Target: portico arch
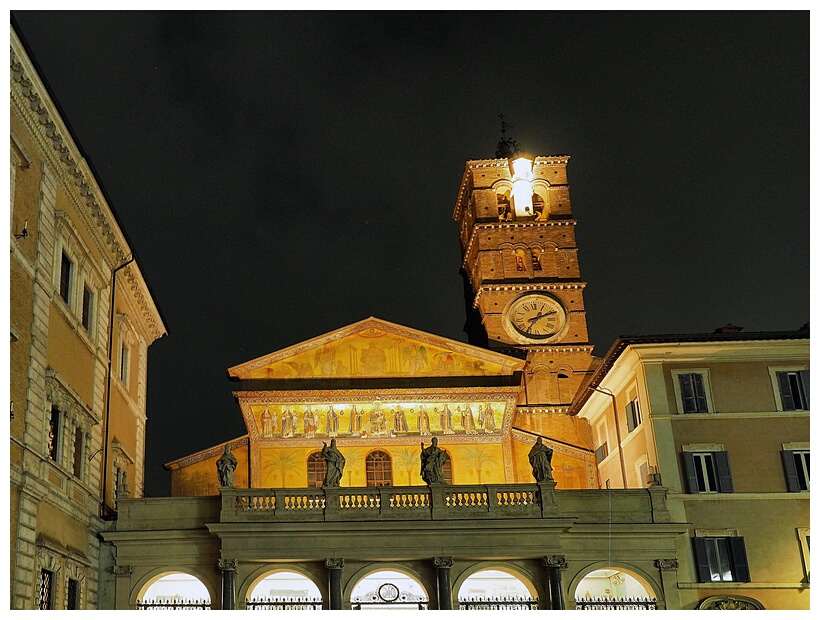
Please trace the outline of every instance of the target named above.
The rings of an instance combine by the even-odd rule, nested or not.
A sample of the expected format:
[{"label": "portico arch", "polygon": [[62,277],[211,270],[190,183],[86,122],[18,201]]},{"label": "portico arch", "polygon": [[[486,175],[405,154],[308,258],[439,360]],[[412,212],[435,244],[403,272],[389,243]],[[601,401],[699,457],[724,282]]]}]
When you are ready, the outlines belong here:
[{"label": "portico arch", "polygon": [[381,564],[366,567],[356,572],[347,583],[344,589],[344,596],[349,602],[352,609],[378,608],[387,609],[427,609],[429,605],[429,584],[425,585],[421,576],[416,571],[404,566],[379,563]]},{"label": "portico arch", "polygon": [[568,585],[568,606],[575,606],[575,601],[582,600],[596,600],[600,599],[617,603],[628,600],[658,600],[662,591],[662,587],[654,578],[636,567],[621,564],[613,565],[602,562],[598,562],[584,567],[575,574]]},{"label": "portico arch", "polygon": [[325,588],[321,587],[322,579],[310,574],[300,567],[298,569],[290,565],[277,567],[268,565],[255,570],[243,583],[239,589],[239,599],[246,601],[246,608],[257,610],[273,609],[278,610],[302,610],[321,609],[326,598]]},{"label": "portico arch", "polygon": [[504,608],[512,608],[511,605],[520,604],[522,608],[536,608],[543,594],[536,585],[537,580],[533,574],[520,566],[504,562],[481,562],[472,565],[466,569],[454,580],[453,589],[456,591],[460,609],[496,609],[500,607],[487,607],[486,604],[506,604]]},{"label": "portico arch", "polygon": [[175,608],[180,609],[205,607],[210,609],[215,598],[215,591],[213,584],[209,584],[205,576],[189,568],[161,567],[147,573],[139,580],[132,591],[134,595],[132,600],[137,608],[149,609],[153,606],[160,608]]}]

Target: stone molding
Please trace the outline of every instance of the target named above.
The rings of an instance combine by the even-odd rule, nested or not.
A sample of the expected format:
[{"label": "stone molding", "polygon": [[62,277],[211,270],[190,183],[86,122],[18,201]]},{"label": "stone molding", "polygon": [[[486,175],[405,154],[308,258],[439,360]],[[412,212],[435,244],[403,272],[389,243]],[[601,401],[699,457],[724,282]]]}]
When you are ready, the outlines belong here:
[{"label": "stone molding", "polygon": [[679,563],[677,559],[671,558],[673,559],[656,559],[654,563],[657,568],[662,571],[676,571],[679,567]]},{"label": "stone molding", "polygon": [[566,570],[569,566],[566,560],[566,556],[562,555],[553,555],[549,556],[543,556],[542,563],[545,568],[557,568],[562,570]]},{"label": "stone molding", "polygon": [[220,571],[224,572],[228,571],[233,572],[237,571],[238,567],[238,559],[218,559],[217,566]]}]

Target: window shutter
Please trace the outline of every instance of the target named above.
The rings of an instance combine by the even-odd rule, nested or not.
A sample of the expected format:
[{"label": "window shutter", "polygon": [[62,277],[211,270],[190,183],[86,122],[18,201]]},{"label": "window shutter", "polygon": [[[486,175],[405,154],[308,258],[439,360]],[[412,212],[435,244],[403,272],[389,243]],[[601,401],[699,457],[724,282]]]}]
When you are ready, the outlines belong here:
[{"label": "window shutter", "polygon": [[713,453],[717,471],[718,485],[719,492],[724,493],[730,493],[734,492],[730,468],[729,467],[728,453],[724,451]]},{"label": "window shutter", "polygon": [[751,582],[750,573],[745,548],[744,537],[733,536],[728,538],[730,545],[730,550],[732,562],[732,567],[734,580],[738,582]]},{"label": "window shutter", "polygon": [[687,484],[687,489],[689,493],[698,493],[701,491],[698,486],[698,482],[696,472],[694,458],[694,454],[690,452],[683,452],[682,456]]},{"label": "window shutter", "polygon": [[784,411],[791,411],[795,409],[795,405],[791,390],[787,372],[777,372],[777,377],[782,407]]},{"label": "window shutter", "polygon": [[799,372],[800,377],[805,397],[805,410],[810,408],[809,402],[810,388],[809,374],[809,370],[804,370]]},{"label": "window shutter", "polygon": [[634,409],[634,401],[630,401],[626,406],[626,416],[628,431],[629,432],[633,431],[636,427],[636,423]]},{"label": "window shutter", "polygon": [[693,537],[694,556],[697,573],[698,581],[702,583],[707,582],[711,582],[711,572],[706,551],[706,543],[704,538],[697,537]]},{"label": "window shutter", "polygon": [[789,492],[800,492],[801,490],[794,457],[794,453],[792,451],[784,450],[781,453],[786,479],[787,488]]},{"label": "window shutter", "polygon": [[692,383],[692,373],[678,376],[681,392],[683,409],[683,413],[692,413],[697,412],[697,402],[696,404],[694,389]]},{"label": "window shutter", "polygon": [[695,392],[697,412],[709,412],[702,374],[694,373],[692,375],[694,392]]}]

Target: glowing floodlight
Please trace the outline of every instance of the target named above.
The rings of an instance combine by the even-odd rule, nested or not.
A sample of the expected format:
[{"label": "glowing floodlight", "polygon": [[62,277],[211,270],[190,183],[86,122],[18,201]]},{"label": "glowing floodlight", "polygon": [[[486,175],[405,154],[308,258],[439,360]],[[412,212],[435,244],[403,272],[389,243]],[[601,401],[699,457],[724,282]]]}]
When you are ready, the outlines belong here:
[{"label": "glowing floodlight", "polygon": [[516,216],[520,217],[533,215],[533,205],[532,201],[533,191],[531,182],[532,178],[532,161],[523,157],[515,160],[511,163],[513,173],[512,184],[512,201]]}]

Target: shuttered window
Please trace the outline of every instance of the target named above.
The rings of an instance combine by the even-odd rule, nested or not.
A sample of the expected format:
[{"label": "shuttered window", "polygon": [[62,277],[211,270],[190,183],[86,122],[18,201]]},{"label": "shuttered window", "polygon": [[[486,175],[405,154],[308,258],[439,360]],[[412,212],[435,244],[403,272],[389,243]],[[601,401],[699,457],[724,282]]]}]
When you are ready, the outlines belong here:
[{"label": "shuttered window", "polygon": [[640,425],[642,420],[639,406],[637,398],[626,404],[626,416],[628,432],[632,432],[636,427]]},{"label": "shuttered window", "polygon": [[709,413],[703,374],[699,373],[678,374],[683,413]]},{"label": "shuttered window", "polygon": [[730,493],[734,492],[728,457],[728,453],[724,451],[708,452],[692,452],[684,451],[683,456],[684,470],[686,474],[688,493]]},{"label": "shuttered window", "polygon": [[810,491],[810,451],[802,451],[782,450],[781,455],[785,473],[787,486],[789,492],[799,492]]},{"label": "shuttered window", "polygon": [[747,582],[751,581],[743,536],[727,536],[725,537],[693,537],[693,547],[699,582]]},{"label": "shuttered window", "polygon": [[781,404],[784,411],[796,411],[809,410],[809,370],[798,370],[796,371],[784,371],[776,372],[777,382]]}]

